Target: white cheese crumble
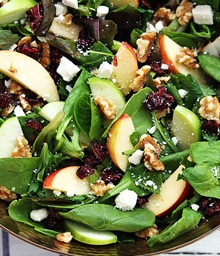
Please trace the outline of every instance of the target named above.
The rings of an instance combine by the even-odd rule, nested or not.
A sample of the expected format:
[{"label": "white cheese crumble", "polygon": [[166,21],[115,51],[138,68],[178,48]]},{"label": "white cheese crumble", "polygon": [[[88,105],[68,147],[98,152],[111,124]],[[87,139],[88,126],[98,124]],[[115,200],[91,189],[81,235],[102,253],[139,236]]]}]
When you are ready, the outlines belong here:
[{"label": "white cheese crumble", "polygon": [[166,70],[170,69],[168,68],[170,67],[166,64],[162,63],[161,65],[161,69]]},{"label": "white cheese crumble", "polygon": [[157,130],[157,127],[156,126],[152,126],[152,127],[148,129],[148,131],[151,135],[152,134]]},{"label": "white cheese crumble", "polygon": [[57,18],[56,21],[59,23],[63,23],[65,19],[64,15],[60,14]]},{"label": "white cheese crumble", "polygon": [[62,192],[57,190],[54,190],[53,193],[54,195],[59,196],[60,196]]},{"label": "white cheese crumble", "polygon": [[185,98],[185,97],[187,94],[189,92],[183,89],[179,89],[178,91],[181,98]]},{"label": "white cheese crumble", "polygon": [[177,137],[173,137],[171,138],[175,146],[176,144],[177,146],[178,140],[178,138]]},{"label": "white cheese crumble", "polygon": [[191,206],[192,210],[197,211],[198,211],[199,207],[200,206],[196,204],[192,204]]},{"label": "white cheese crumble", "polygon": [[76,0],[62,0],[62,3],[67,6],[71,7],[75,9],[78,9],[78,1]]},{"label": "white cheese crumble", "polygon": [[48,212],[46,208],[40,208],[42,209],[33,210],[31,211],[30,216],[31,219],[37,222],[41,222],[43,220],[47,218],[48,214]]},{"label": "white cheese crumble", "polygon": [[98,77],[101,78],[110,78],[110,76],[112,73],[112,65],[110,64],[106,61],[105,61],[99,66],[98,73]]},{"label": "white cheese crumble", "polygon": [[21,106],[17,105],[14,110],[14,112],[15,116],[19,117],[20,116],[26,116],[26,115],[23,110]]},{"label": "white cheese crumble", "polygon": [[99,17],[105,17],[109,12],[109,8],[106,6],[98,6],[96,16]]},{"label": "white cheese crumble", "polygon": [[136,204],[138,195],[133,191],[131,190],[126,189],[119,193],[115,199],[115,207],[119,209],[120,210],[124,211],[128,211],[133,210]]},{"label": "white cheese crumble", "polygon": [[77,75],[77,74],[80,70],[81,69],[67,58],[63,56],[61,59],[60,63],[57,69],[57,73],[61,75],[63,79],[64,80],[68,82],[72,80],[73,77]]},{"label": "white cheese crumble", "polygon": [[155,29],[158,34],[163,28],[164,27],[162,21],[158,21],[155,25]]},{"label": "white cheese crumble", "polygon": [[5,87],[7,87],[7,88],[11,85],[12,81],[12,79],[9,79],[4,81]]},{"label": "white cheese crumble", "polygon": [[149,22],[147,22],[146,32],[156,32],[156,30],[154,26]]},{"label": "white cheese crumble", "polygon": [[67,7],[68,6],[66,6],[61,2],[56,2],[58,3],[54,4],[56,10],[55,15],[56,13],[56,16],[64,15],[67,14],[67,9],[68,11]]},{"label": "white cheese crumble", "polygon": [[214,24],[213,19],[213,12],[210,5],[197,5],[196,7],[192,9],[193,18],[195,23],[198,24],[212,25]]},{"label": "white cheese crumble", "polygon": [[66,194],[67,197],[72,197],[76,194],[75,193],[71,191],[67,191]]},{"label": "white cheese crumble", "polygon": [[139,149],[135,151],[132,155],[128,157],[128,161],[133,164],[136,165],[140,164],[142,158],[144,154],[145,153],[141,150]]}]

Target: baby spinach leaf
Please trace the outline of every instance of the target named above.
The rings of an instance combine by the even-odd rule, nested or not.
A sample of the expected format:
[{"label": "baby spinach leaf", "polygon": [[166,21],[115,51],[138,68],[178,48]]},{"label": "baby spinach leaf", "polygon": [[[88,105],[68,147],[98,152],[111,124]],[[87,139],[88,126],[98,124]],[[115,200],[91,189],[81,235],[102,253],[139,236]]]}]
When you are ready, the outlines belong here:
[{"label": "baby spinach leaf", "polygon": [[220,63],[220,58],[207,54],[199,54],[198,57],[199,63],[201,67],[204,71],[206,73],[215,80],[219,82],[220,82],[220,75],[219,71]]},{"label": "baby spinach leaf", "polygon": [[215,165],[213,167],[209,164],[199,164],[194,167],[188,168],[183,171],[183,174],[186,180],[187,180],[197,193],[203,196],[208,197],[212,197],[220,199],[220,167]]},{"label": "baby spinach leaf", "polygon": [[34,174],[34,170],[37,170],[39,162],[39,158],[37,157],[33,157],[29,158],[0,158],[0,185],[2,185],[6,187],[16,193],[22,195],[27,193]]},{"label": "baby spinach leaf", "polygon": [[150,227],[154,224],[155,218],[154,214],[150,211],[146,210],[147,209],[136,208],[132,211],[121,211],[111,205],[97,203],[95,204],[78,205],[68,212],[64,213],[63,211],[58,213],[64,218],[73,220],[84,224],[91,227],[96,230],[122,231],[127,232],[133,232]]},{"label": "baby spinach leaf", "polygon": [[91,124],[89,132],[89,137],[91,140],[95,138],[95,139],[99,139],[103,133],[104,132],[103,119],[102,114],[99,108],[97,107],[92,99],[90,99],[91,115]]},{"label": "baby spinach leaf", "polygon": [[165,229],[158,235],[152,237],[147,240],[147,245],[148,247],[159,246],[161,245],[169,242],[183,234],[195,228],[199,223],[203,215],[200,211],[195,211],[193,210],[189,207],[183,209],[182,216],[180,219],[170,226],[169,226]]},{"label": "baby spinach leaf", "polygon": [[10,30],[6,30],[0,29],[0,49],[4,50],[8,50],[11,46],[12,45],[18,42],[20,38],[21,37],[16,34],[13,34]]}]

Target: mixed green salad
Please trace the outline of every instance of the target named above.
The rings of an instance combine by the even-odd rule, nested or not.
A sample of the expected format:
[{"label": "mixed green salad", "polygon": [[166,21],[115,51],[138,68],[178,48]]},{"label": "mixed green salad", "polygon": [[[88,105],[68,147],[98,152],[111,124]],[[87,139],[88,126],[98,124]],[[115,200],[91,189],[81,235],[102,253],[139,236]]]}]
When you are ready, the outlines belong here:
[{"label": "mixed green salad", "polygon": [[8,215],[14,220],[31,226],[37,231],[67,243],[74,239],[87,244],[102,245],[119,242],[132,242],[136,239],[146,239],[146,246],[151,247],[167,243],[179,236],[197,227],[203,218],[207,219],[218,212],[220,208],[220,145],[219,134],[220,112],[219,94],[220,42],[220,1],[197,0],[193,1],[102,0],[22,1],[2,1],[0,9],[0,199],[8,202]]}]

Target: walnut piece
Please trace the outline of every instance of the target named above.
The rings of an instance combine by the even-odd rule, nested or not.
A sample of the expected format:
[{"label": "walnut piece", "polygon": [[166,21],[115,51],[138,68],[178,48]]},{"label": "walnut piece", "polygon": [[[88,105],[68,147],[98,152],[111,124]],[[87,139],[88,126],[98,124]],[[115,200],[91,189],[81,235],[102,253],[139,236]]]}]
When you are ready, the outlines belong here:
[{"label": "walnut piece", "polygon": [[114,187],[114,184],[110,183],[107,184],[107,186],[103,180],[98,180],[91,186],[92,192],[93,194],[97,196],[103,196],[103,195]]},{"label": "walnut piece", "polygon": [[161,150],[160,146],[158,145],[155,139],[148,134],[143,134],[140,139],[139,142],[140,147],[144,149],[144,164],[147,169],[151,171],[155,170],[157,171],[161,171],[165,169],[165,168],[162,162],[158,159],[160,154]]},{"label": "walnut piece", "polygon": [[219,101],[217,97],[210,96],[206,96],[200,100],[200,105],[199,112],[200,116],[204,118],[205,119],[210,120],[214,120],[218,122],[219,125],[220,123],[220,105]]},{"label": "walnut piece", "polygon": [[195,57],[197,56],[197,52],[196,49],[190,49],[187,47],[183,47],[180,51],[176,56],[176,60],[177,62],[186,66],[192,69],[195,69],[199,67],[199,66]]},{"label": "walnut piece", "polygon": [[171,9],[163,7],[159,8],[154,14],[153,19],[153,23],[156,23],[158,21],[162,21],[163,25],[166,26],[169,24],[175,19],[176,15],[177,14],[173,13]]},{"label": "walnut piece", "polygon": [[147,239],[148,237],[152,237],[159,234],[159,231],[156,224],[153,225],[153,226],[139,231],[135,232],[135,235],[140,238],[144,238]]},{"label": "walnut piece", "polygon": [[159,76],[154,79],[153,80],[154,86],[156,87],[161,86],[165,84],[170,80],[170,76]]},{"label": "walnut piece", "polygon": [[137,48],[137,58],[140,63],[142,63],[146,62],[146,61],[154,43],[156,38],[156,32],[146,32],[142,34],[141,34],[140,38],[136,40]]},{"label": "walnut piece", "polygon": [[145,65],[143,66],[136,72],[136,76],[131,84],[131,87],[134,92],[136,92],[143,88],[146,83],[147,79],[147,74],[150,72],[151,68],[149,65]]},{"label": "walnut piece", "polygon": [[27,140],[22,136],[17,138],[16,143],[15,149],[11,152],[11,157],[14,158],[19,158],[32,157],[32,153],[31,152],[30,147]]},{"label": "walnut piece", "polygon": [[70,232],[63,232],[65,233],[60,233],[56,235],[56,240],[61,241],[59,242],[70,243],[73,237]]},{"label": "walnut piece", "polygon": [[5,187],[1,185],[0,186],[0,199],[6,201],[10,202],[16,199],[17,197],[17,195],[13,192]]},{"label": "walnut piece", "polygon": [[51,62],[50,57],[50,48],[49,44],[45,42],[41,42],[39,45],[42,51],[41,57],[39,62],[40,62],[41,65],[46,68],[50,65]]},{"label": "walnut piece", "polygon": [[98,105],[104,116],[107,120],[112,120],[116,117],[117,113],[116,111],[116,107],[115,105],[112,101],[108,100],[105,99],[100,96],[97,96],[94,100],[97,105]]},{"label": "walnut piece", "polygon": [[176,15],[178,19],[179,24],[183,26],[187,25],[188,21],[189,22],[193,15],[192,16],[193,3],[187,0],[183,0],[177,8],[176,11]]}]

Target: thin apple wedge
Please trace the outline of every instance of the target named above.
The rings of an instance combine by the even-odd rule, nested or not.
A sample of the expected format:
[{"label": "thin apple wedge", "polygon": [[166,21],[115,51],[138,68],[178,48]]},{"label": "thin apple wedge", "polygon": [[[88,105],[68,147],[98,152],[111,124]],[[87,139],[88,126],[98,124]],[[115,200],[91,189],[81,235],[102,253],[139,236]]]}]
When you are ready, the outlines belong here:
[{"label": "thin apple wedge", "polygon": [[178,175],[182,173],[183,166],[181,164],[174,173],[162,184],[160,193],[158,194],[153,194],[148,198],[148,202],[144,205],[144,209],[145,208],[152,211],[155,215],[155,216],[160,217],[164,216],[168,214],[173,210],[184,200],[190,195],[192,191],[191,187],[188,182],[187,182],[183,180],[182,179],[178,180]]},{"label": "thin apple wedge", "polygon": [[79,168],[79,166],[69,166],[55,171],[45,178],[44,182],[43,183],[43,188],[51,190],[58,191],[73,195],[77,195],[88,194],[90,191],[90,183],[88,178],[80,179],[77,175],[76,173]]},{"label": "thin apple wedge", "polygon": [[138,71],[138,64],[137,57],[131,45],[130,45],[126,42],[122,42],[115,56],[114,57],[112,64],[112,73],[110,77],[120,89],[122,91],[123,95],[128,95],[131,90],[132,89],[131,84],[136,76],[136,72]]},{"label": "thin apple wedge", "polygon": [[120,7],[128,5],[132,5],[133,6],[138,7],[139,3],[139,1],[137,0],[110,0],[109,2],[115,7]]},{"label": "thin apple wedge", "polygon": [[16,141],[18,137],[24,136],[22,129],[17,117],[12,117],[8,119],[0,126],[0,144],[1,142],[0,151],[0,158],[7,157],[11,157],[11,153],[14,149],[16,145]]},{"label": "thin apple wedge", "polygon": [[178,63],[176,59],[182,48],[183,48],[170,38],[164,34],[159,36],[159,42],[160,52],[162,60],[163,63],[168,65],[171,72],[175,74],[180,73],[186,75],[190,74],[194,76],[197,80],[199,84],[206,84],[207,82],[207,77],[204,72],[201,68],[192,69],[181,63]]},{"label": "thin apple wedge", "polygon": [[0,59],[2,60],[0,63],[0,72],[1,72],[17,82],[21,85],[37,94],[37,95],[41,97],[46,101],[50,102],[55,101],[59,101],[59,96],[58,91],[53,79],[44,67],[38,62],[32,58],[23,54],[14,51],[4,50],[0,50]]},{"label": "thin apple wedge", "polygon": [[120,117],[112,126],[109,132],[107,142],[107,146],[109,153],[110,157],[115,165],[123,171],[125,171],[128,163],[128,156],[125,155],[124,152],[133,149],[133,146],[130,140],[131,135],[135,130],[132,119],[131,118],[128,114],[124,114],[120,116]]},{"label": "thin apple wedge", "polygon": [[53,121],[51,120],[54,119],[59,112],[62,111],[65,103],[64,101],[53,101],[55,102],[50,102],[43,106],[41,110],[39,111],[39,115],[40,115],[44,118],[49,121]]}]

